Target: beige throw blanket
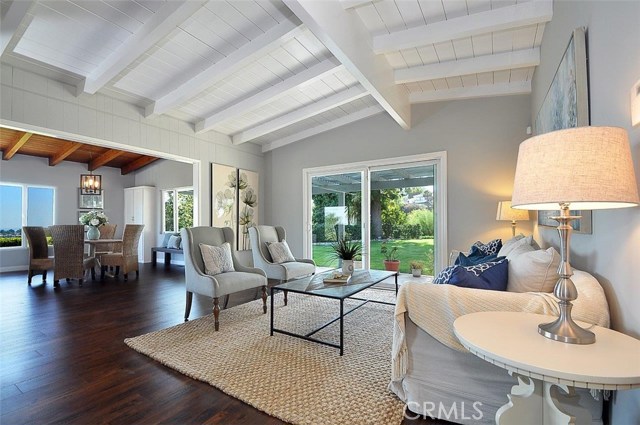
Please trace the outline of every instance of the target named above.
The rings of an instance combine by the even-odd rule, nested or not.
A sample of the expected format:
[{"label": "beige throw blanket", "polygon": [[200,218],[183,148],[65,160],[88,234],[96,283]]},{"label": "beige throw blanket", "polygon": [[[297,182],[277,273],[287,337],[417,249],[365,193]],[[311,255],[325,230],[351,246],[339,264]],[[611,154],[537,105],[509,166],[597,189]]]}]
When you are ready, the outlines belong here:
[{"label": "beige throw blanket", "polygon": [[[508,311],[558,315],[557,301],[552,293],[519,293],[463,288],[452,285],[440,284],[408,283],[401,286],[396,303],[392,352],[392,381],[400,380],[405,376],[407,368],[407,349],[405,337],[405,313],[419,327],[446,346],[459,351],[468,351],[460,344],[453,331],[453,321],[462,315],[484,311]],[[603,289],[594,277],[585,272],[575,270],[572,279],[577,288],[579,295],[577,300],[573,302],[572,317],[577,320],[609,328],[609,309]]]}]

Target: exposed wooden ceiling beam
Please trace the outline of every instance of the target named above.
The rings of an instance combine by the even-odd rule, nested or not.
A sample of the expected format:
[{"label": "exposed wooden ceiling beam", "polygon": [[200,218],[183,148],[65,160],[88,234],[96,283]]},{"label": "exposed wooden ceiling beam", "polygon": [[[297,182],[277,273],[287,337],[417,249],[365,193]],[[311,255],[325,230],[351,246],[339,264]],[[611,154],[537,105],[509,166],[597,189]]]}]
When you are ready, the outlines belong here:
[{"label": "exposed wooden ceiling beam", "polygon": [[527,94],[531,93],[531,81],[524,81],[523,82],[481,85],[469,87],[462,87],[445,90],[440,90],[424,92],[414,92],[409,95],[411,103],[424,103],[444,101],[488,97]]},{"label": "exposed wooden ceiling beam", "polygon": [[130,162],[124,165],[121,169],[121,175],[125,175],[137,170],[159,159],[160,158],[148,156],[142,156],[137,159]]},{"label": "exposed wooden ceiling beam", "polygon": [[233,144],[238,145],[275,131],[339,106],[368,95],[364,88],[358,85],[305,106],[243,131],[233,136]]},{"label": "exposed wooden ceiling beam", "polygon": [[49,158],[49,166],[55,166],[61,162],[71,154],[83,146],[83,143],[73,142],[69,142],[62,147],[59,151]]},{"label": "exposed wooden ceiling beam", "polygon": [[341,66],[338,61],[333,59],[327,59],[276,84],[266,89],[249,96],[230,105],[225,106],[203,120],[197,122],[195,128],[197,133],[201,133],[230,118],[265,105],[289,94],[291,90],[308,85],[326,76],[336,72]]},{"label": "exposed wooden ceiling beam", "polygon": [[488,72],[530,67],[539,65],[540,61],[540,48],[523,50],[476,57],[401,69],[395,70],[395,83],[406,83],[444,78]]},{"label": "exposed wooden ceiling beam", "polygon": [[414,48],[442,42],[530,25],[551,21],[553,14],[553,0],[536,0],[460,17],[395,32],[388,34],[384,34],[373,37],[373,51],[377,54],[384,54],[410,48]]},{"label": "exposed wooden ceiling beam", "polygon": [[106,164],[112,160],[123,154],[124,152],[120,150],[110,149],[93,160],[92,159],[88,165],[88,171],[94,171],[98,168]]},{"label": "exposed wooden ceiling beam", "polygon": [[294,0],[284,0],[284,2],[301,20],[390,115],[402,128],[409,129],[411,125],[411,110],[407,94],[403,87],[395,84],[393,77],[393,70],[385,58],[374,54],[370,44],[371,36],[357,14],[350,11],[345,11],[339,2],[326,1]]},{"label": "exposed wooden ceiling beam", "polygon": [[146,107],[145,112],[146,116],[163,113],[194,97],[203,91],[254,61],[274,48],[274,45],[279,45],[298,35],[302,29],[299,22],[288,20],[278,24],[259,36],[240,47],[221,60],[213,64],[197,75],[182,84]]},{"label": "exposed wooden ceiling beam", "polygon": [[4,54],[7,48],[16,34],[21,24],[27,16],[29,11],[35,2],[27,0],[13,0],[8,7],[8,9],[0,21],[0,55]]},{"label": "exposed wooden ceiling beam", "polygon": [[10,160],[19,150],[29,139],[34,134],[29,132],[25,132],[22,136],[18,138],[4,151],[3,156],[3,160]]},{"label": "exposed wooden ceiling beam", "polygon": [[89,74],[82,83],[81,89],[86,93],[94,94],[126,68],[130,64],[152,47],[166,37],[188,18],[201,8],[204,4],[205,0],[174,0],[167,2],[146,22]]},{"label": "exposed wooden ceiling beam", "polygon": [[383,112],[385,110],[379,105],[375,105],[337,119],[308,129],[272,142],[263,145],[262,150],[263,153],[298,141],[348,124]]}]

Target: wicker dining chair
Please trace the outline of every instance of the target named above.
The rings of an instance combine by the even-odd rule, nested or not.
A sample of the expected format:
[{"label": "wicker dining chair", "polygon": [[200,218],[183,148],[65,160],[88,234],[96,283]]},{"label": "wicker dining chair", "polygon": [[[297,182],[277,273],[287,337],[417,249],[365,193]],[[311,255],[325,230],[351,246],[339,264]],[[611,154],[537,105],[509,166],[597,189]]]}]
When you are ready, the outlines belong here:
[{"label": "wicker dining chair", "polygon": [[32,277],[36,274],[42,274],[42,281],[46,283],[47,269],[54,269],[54,257],[50,257],[48,254],[48,246],[44,227],[38,226],[23,226],[23,231],[27,239],[29,248],[29,259],[28,284],[30,285],[32,281]]},{"label": "wicker dining chair", "polygon": [[113,252],[100,255],[99,260],[101,267],[101,279],[103,279],[108,267],[115,267],[117,276],[121,270],[125,281],[128,280],[128,272],[136,271],[136,277],[139,277],[138,258],[138,248],[139,242],[144,225],[126,224],[123,233],[122,248],[121,252]]},{"label": "wicker dining chair", "polygon": [[95,280],[95,257],[84,258],[84,239],[85,233],[83,225],[54,225],[49,227],[50,232],[53,239],[55,261],[54,268],[54,286],[59,286],[59,279],[66,278],[68,282],[71,279],[78,279],[80,285],[82,285],[87,268],[91,270],[92,279]]},{"label": "wicker dining chair", "polygon": [[[99,227],[100,236],[99,239],[114,239],[115,235],[117,224],[112,224],[108,223]],[[106,244],[102,245],[99,245],[100,251],[95,251],[95,256],[98,257],[103,254],[109,253],[114,251],[114,244]]]}]

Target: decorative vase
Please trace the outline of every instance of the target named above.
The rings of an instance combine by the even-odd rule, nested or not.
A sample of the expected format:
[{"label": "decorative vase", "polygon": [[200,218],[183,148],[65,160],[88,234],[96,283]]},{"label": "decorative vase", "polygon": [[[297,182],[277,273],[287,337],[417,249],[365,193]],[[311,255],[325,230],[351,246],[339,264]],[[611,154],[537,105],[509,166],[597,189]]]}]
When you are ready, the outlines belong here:
[{"label": "decorative vase", "polygon": [[412,273],[413,277],[420,277],[422,274],[422,269],[412,269]]},{"label": "decorative vase", "polygon": [[345,274],[352,274],[354,270],[354,264],[353,260],[342,260],[342,273]]},{"label": "decorative vase", "polygon": [[86,235],[88,240],[96,240],[100,238],[100,232],[98,228],[98,227],[93,226],[89,226],[89,228]]}]

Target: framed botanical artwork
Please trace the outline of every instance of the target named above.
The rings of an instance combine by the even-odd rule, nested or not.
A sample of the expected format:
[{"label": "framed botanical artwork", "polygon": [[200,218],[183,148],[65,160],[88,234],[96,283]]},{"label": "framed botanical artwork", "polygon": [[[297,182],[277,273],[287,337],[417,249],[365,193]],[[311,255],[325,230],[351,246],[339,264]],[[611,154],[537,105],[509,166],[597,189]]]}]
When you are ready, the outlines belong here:
[{"label": "framed botanical artwork", "polygon": [[248,232],[249,227],[256,226],[258,217],[258,194],[259,184],[258,173],[229,166],[217,164],[211,164],[211,209],[212,213],[211,222],[213,227],[231,227],[234,231],[236,238],[236,245],[239,250],[250,250],[250,244]]},{"label": "framed botanical artwork", "polygon": [[[586,41],[586,32],[584,28],[575,29],[536,117],[534,127],[536,135],[567,128],[586,126],[590,124],[589,111],[588,75]],[[571,215],[581,215],[582,219],[571,222],[574,230],[579,233],[592,233],[592,213],[588,210],[581,211],[571,211]],[[557,227],[557,222],[549,217],[559,215],[559,211],[538,211],[538,225],[545,226]]]},{"label": "framed botanical artwork", "polygon": [[78,208],[81,209],[104,209],[104,190],[102,190],[100,194],[83,194],[81,189],[79,187],[78,191],[79,195]]}]

